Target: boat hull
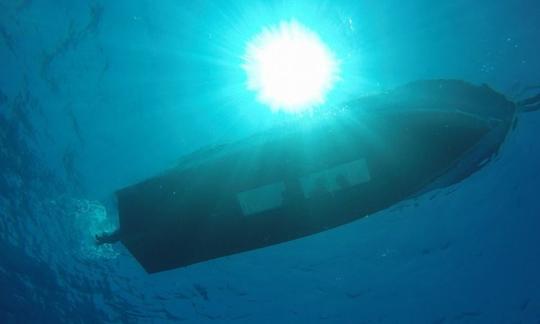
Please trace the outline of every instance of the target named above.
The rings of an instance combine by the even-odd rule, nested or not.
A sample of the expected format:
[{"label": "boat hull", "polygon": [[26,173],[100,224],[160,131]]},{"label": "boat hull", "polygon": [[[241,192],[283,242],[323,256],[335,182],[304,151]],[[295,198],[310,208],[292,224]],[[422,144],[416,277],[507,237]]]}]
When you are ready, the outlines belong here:
[{"label": "boat hull", "polygon": [[[224,146],[186,161],[177,167],[160,175],[117,192],[122,241],[148,273],[172,269],[220,257],[264,247],[314,234],[358,219],[386,208],[423,191],[453,172],[461,159],[468,156],[496,130],[505,135],[509,124],[508,118],[486,118],[461,109],[457,105],[451,109],[425,109],[420,103],[427,99],[415,99],[403,106],[403,100],[396,105],[391,93],[357,102],[343,112],[321,121],[302,126],[248,139],[237,145]],[[502,140],[497,136],[474,160],[484,158],[497,150]],[[465,177],[463,172],[442,183],[449,184]],[[441,100],[435,96],[430,100]],[[502,104],[512,104],[504,100]]]}]

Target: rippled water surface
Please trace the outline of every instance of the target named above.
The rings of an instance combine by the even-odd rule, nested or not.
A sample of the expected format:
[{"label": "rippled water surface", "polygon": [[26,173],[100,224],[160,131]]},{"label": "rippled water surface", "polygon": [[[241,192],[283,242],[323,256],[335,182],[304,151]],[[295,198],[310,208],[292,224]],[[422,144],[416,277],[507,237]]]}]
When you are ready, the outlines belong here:
[{"label": "rippled water surface", "polygon": [[537,0],[415,1],[66,1],[0,0],[0,323],[159,323],[166,322],[272,323],[540,323],[540,143],[540,112],[522,113],[497,158],[464,182],[405,202],[354,223],[296,241],[148,276],[122,245],[95,246],[93,234],[116,228],[118,220],[113,191],[170,168],[184,155],[200,148],[240,139],[283,122],[291,116],[266,108],[247,87],[242,65],[246,42],[267,26],[294,19],[318,34],[340,61],[340,78],[326,100],[328,106],[420,79],[452,78],[487,84],[515,101],[540,91],[540,4]]}]

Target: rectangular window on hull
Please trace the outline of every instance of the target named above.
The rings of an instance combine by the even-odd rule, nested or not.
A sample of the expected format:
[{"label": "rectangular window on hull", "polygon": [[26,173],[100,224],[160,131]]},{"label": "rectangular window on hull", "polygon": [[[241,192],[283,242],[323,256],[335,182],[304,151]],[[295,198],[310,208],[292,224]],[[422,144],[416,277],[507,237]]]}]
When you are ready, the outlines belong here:
[{"label": "rectangular window on hull", "polygon": [[370,175],[367,164],[365,159],[361,159],[338,165],[331,168],[316,172],[305,176],[300,179],[302,189],[305,197],[310,198],[318,194],[338,191],[353,186],[370,181]]},{"label": "rectangular window on hull", "polygon": [[248,216],[283,206],[283,194],[285,190],[285,186],[283,182],[277,182],[272,184],[266,185],[250,190],[241,192],[237,194],[237,199],[244,215]]}]

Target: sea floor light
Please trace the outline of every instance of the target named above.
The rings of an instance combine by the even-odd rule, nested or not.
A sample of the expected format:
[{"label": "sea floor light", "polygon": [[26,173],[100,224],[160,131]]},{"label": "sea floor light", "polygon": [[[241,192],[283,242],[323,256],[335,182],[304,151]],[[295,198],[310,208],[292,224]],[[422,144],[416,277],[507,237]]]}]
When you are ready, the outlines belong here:
[{"label": "sea floor light", "polygon": [[292,22],[282,22],[276,27],[266,28],[248,43],[243,66],[247,74],[248,89],[255,91],[260,102],[268,105],[275,111],[281,110],[288,112],[298,113],[324,103],[326,95],[338,77],[338,63],[333,54],[321,40],[317,34],[293,20]]}]

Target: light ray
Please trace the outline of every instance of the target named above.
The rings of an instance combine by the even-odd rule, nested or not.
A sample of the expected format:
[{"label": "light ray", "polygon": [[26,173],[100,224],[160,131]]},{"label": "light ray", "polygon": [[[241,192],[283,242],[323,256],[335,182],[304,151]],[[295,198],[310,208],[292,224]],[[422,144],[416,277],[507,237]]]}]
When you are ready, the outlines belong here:
[{"label": "light ray", "polygon": [[259,101],[270,106],[274,110],[299,113],[324,103],[326,95],[332,88],[338,77],[339,65],[333,54],[320,39],[317,34],[296,22],[282,22],[278,27],[266,28],[248,44],[243,67],[247,74],[247,87],[257,93]]}]

